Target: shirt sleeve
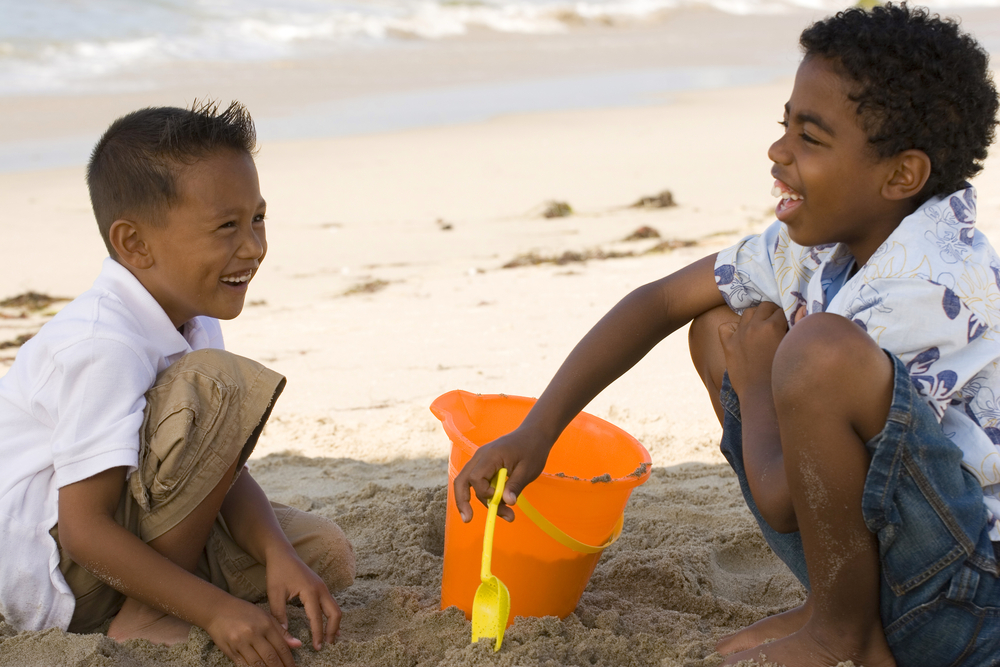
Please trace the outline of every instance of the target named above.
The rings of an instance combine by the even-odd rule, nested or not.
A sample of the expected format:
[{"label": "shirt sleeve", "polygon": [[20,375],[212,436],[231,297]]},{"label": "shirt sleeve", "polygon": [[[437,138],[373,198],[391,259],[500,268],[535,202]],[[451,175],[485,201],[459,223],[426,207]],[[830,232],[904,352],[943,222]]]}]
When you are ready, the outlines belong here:
[{"label": "shirt sleeve", "polygon": [[56,413],[50,416],[55,425],[51,445],[57,487],[61,487],[85,479],[110,468],[124,466],[131,472],[138,464],[139,434],[142,424],[146,392],[156,378],[152,370],[128,345],[112,340],[91,338],[56,353],[54,373],[39,393],[51,392],[47,401]]},{"label": "shirt sleeve", "polygon": [[735,313],[742,314],[744,309],[757,306],[764,301],[781,305],[780,292],[775,275],[773,260],[773,252],[778,240],[781,223],[777,221],[761,234],[746,237],[735,245],[720,252],[717,257],[715,268],[716,283],[726,302]]},{"label": "shirt sleeve", "polygon": [[863,284],[847,305],[845,316],[864,329],[884,349],[899,357],[907,367],[913,383],[934,411],[939,421],[958,390],[996,358],[995,332],[948,287],[923,278],[879,278]]}]

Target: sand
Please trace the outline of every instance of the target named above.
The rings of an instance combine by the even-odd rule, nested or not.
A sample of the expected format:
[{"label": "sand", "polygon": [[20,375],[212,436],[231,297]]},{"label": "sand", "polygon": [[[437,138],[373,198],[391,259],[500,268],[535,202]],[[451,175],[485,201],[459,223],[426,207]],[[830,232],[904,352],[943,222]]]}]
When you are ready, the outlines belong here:
[{"label": "sand", "polygon": [[[622,538],[605,552],[575,613],[568,618],[519,618],[507,632],[501,652],[494,654],[490,641],[470,644],[470,624],[458,609],[439,610],[446,491],[441,484],[425,484],[424,478],[441,477],[441,462],[427,459],[387,464],[366,464],[356,460],[273,455],[256,462],[254,474],[277,499],[336,519],[352,539],[358,556],[358,578],[355,585],[337,597],[344,612],[340,642],[316,652],[308,648],[295,651],[296,663],[303,666],[362,665],[394,666],[555,665],[716,665],[720,661],[711,648],[720,635],[801,602],[803,593],[793,576],[772,556],[739,499],[738,487],[725,464],[687,464],[655,469],[651,479],[633,494]],[[228,661],[201,630],[195,628],[186,644],[167,649],[136,640],[119,645],[102,635],[76,636],[56,631],[0,637],[0,665],[226,665]],[[302,609],[294,608],[291,618],[291,632],[305,641],[309,631]],[[355,479],[354,490],[336,484],[326,493],[323,479]]]},{"label": "sand", "polygon": [[[449,389],[536,396],[577,340],[626,292],[724,247],[770,223],[771,207],[768,149],[792,81],[786,76],[759,85],[674,94],[641,106],[511,114],[475,122],[359,136],[265,142],[257,161],[267,202],[269,251],[240,318],[223,324],[229,350],[263,361],[289,379],[251,461],[252,472],[272,498],[337,520],[353,542],[358,558],[358,581],[336,598],[344,611],[341,641],[317,653],[306,647],[295,652],[298,665],[513,665],[555,667],[566,665],[717,665],[713,645],[722,635],[802,602],[804,591],[764,544],[718,449],[719,426],[688,357],[684,330],[670,337],[587,408],[636,436],[652,454],[653,475],[631,495],[622,538],[605,552],[576,610],[569,618],[518,618],[499,652],[470,643],[470,624],[456,608],[439,610],[449,442],[427,406]],[[91,218],[80,166],[0,173],[0,193],[11,225],[5,226],[6,260],[0,264],[0,299],[31,291],[71,298],[91,284],[104,253]],[[0,622],[0,666],[223,665],[229,663],[204,632],[194,628],[187,643],[168,649],[139,641],[117,644],[103,635],[71,635],[56,630],[19,633]],[[64,302],[0,305],[0,373],[10,366],[20,337],[34,333]],[[149,93],[79,98],[77,118],[61,115],[52,132],[58,136],[93,131],[122,108],[156,97]],[[0,127],[22,124],[27,137],[46,133],[36,122],[60,100],[0,101]],[[979,179],[981,228],[997,237],[1000,203],[1000,166],[991,163]],[[808,16],[754,22],[754,40],[793,40]],[[599,38],[581,61],[599,69],[613,53],[634,67],[635,54]],[[526,72],[534,61],[518,41],[506,36],[491,43]],[[240,89],[246,73],[217,88],[281,113],[260,90]],[[687,44],[711,33],[713,24],[698,12],[684,18]],[[670,189],[676,207],[634,209],[630,204]],[[670,56],[653,34],[639,32],[642,53]],[[737,51],[695,50],[704,62],[740,58]],[[544,218],[549,201],[568,202],[572,216]],[[302,610],[293,609],[291,631],[305,640],[308,633]],[[570,57],[550,61],[550,73],[573,73]],[[476,61],[490,78],[488,50],[478,41]],[[642,227],[652,227],[660,236],[624,241]],[[526,257],[587,261],[507,263]],[[475,66],[453,73],[457,80],[474,80]],[[176,104],[179,83],[162,94]]]}]

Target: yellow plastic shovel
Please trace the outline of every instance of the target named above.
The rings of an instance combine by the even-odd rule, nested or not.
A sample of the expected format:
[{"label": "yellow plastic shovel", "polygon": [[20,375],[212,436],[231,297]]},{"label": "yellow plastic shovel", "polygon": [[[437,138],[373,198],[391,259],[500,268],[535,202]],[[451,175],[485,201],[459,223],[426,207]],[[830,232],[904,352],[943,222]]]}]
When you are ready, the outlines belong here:
[{"label": "yellow plastic shovel", "polygon": [[494,529],[497,511],[502,495],[508,471],[502,467],[492,481],[495,492],[489,504],[484,535],[481,572],[481,583],[475,594],[472,611],[472,643],[483,637],[496,637],[494,652],[500,649],[510,611],[510,597],[507,587],[490,571]]}]

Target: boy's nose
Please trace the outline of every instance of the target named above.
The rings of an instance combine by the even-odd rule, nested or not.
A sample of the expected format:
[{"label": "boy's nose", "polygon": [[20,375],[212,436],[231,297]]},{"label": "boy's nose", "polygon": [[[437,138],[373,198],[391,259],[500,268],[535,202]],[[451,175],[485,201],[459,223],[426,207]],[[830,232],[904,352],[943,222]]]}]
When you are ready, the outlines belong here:
[{"label": "boy's nose", "polygon": [[241,254],[243,258],[261,260],[266,252],[267,247],[265,234],[263,230],[255,230],[251,228],[244,235],[243,243],[241,245]]},{"label": "boy's nose", "polygon": [[785,143],[785,136],[783,135],[770,146],[768,150],[768,157],[772,162],[782,164],[789,164],[791,161],[791,154],[787,149]]}]

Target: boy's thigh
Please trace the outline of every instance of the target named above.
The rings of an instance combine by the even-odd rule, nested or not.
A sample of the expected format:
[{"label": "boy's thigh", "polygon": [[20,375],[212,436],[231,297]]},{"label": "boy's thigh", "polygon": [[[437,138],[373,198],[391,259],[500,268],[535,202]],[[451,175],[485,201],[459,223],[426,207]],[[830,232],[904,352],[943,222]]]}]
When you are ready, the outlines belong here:
[{"label": "boy's thigh", "polygon": [[239,471],[252,452],[260,432],[285,381],[283,377],[258,363],[221,350],[199,350],[183,357],[164,371],[146,395],[147,402],[140,437],[139,467],[129,478],[129,490],[134,502],[128,512],[138,514],[139,536],[147,543],[169,531],[201,504],[235,462]]},{"label": "boy's thigh", "polygon": [[[355,558],[352,546],[340,527],[330,519],[271,501],[271,505],[280,526],[301,560],[320,576],[332,592],[351,586],[355,575]],[[224,521],[220,516],[213,528],[197,571],[200,576],[233,595],[252,602],[266,599],[266,569],[235,542]]]}]

